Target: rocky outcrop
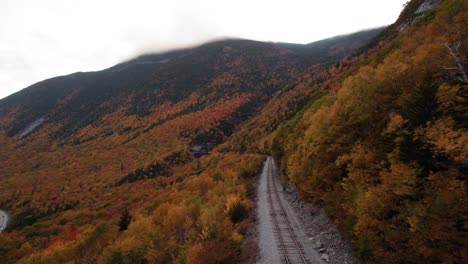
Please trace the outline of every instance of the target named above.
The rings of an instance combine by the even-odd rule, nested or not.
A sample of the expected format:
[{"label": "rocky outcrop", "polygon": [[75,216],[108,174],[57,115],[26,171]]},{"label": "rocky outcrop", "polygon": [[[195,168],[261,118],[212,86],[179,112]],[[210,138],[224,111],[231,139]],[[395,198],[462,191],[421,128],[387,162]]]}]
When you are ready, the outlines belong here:
[{"label": "rocky outcrop", "polygon": [[418,8],[414,14],[416,15],[420,15],[427,11],[432,9],[434,8],[442,2],[442,0],[426,0],[425,2],[421,4],[419,8]]},{"label": "rocky outcrop", "polygon": [[41,125],[42,125],[45,120],[45,118],[44,117],[40,117],[27,126],[19,136],[19,139],[22,139],[29,135],[34,131]]},{"label": "rocky outcrop", "polygon": [[405,30],[406,28],[410,26],[422,16],[423,16],[425,12],[430,10],[434,8],[442,2],[444,0],[427,0],[423,2],[413,14],[410,19],[403,23],[398,27],[398,31],[401,32]]}]

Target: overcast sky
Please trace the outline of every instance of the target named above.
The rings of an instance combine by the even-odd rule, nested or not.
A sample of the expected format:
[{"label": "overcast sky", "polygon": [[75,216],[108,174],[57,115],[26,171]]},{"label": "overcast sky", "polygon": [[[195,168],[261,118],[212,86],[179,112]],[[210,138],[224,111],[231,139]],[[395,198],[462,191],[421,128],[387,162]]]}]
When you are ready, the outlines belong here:
[{"label": "overcast sky", "polygon": [[390,24],[396,20],[406,0],[288,0],[284,1],[266,0],[164,0],[29,0],[0,0],[0,99],[43,79],[80,71],[100,70],[143,53],[161,51],[194,45],[221,37],[234,37],[258,40],[305,43],[337,35]]}]

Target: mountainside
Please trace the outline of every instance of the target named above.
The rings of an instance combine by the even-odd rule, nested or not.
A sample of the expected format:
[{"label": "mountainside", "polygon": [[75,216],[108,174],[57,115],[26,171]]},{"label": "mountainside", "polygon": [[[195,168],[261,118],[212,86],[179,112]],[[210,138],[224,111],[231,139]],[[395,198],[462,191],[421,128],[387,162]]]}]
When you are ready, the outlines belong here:
[{"label": "mountainside", "polygon": [[353,242],[358,255],[364,262],[381,263],[463,263],[467,261],[466,247],[467,179],[468,171],[467,98],[466,58],[468,14],[467,1],[411,1],[396,23],[380,34],[359,57],[357,66],[350,69],[342,68],[347,60],[343,60],[335,70],[336,93],[329,93],[310,103],[278,130],[270,141],[272,151],[281,162],[282,175],[297,186],[306,199],[325,206],[337,223]]},{"label": "mountainside", "polygon": [[311,66],[329,63],[357,49],[382,30],[376,29],[306,45],[265,43],[245,40],[227,40],[206,44],[196,48],[140,57],[99,72],[77,73],[71,75],[54,78],[40,82],[0,101],[0,114],[10,122],[1,122],[8,137],[19,136],[34,121],[44,118],[45,124],[59,124],[60,128],[54,129],[54,139],[66,139],[87,125],[96,125],[103,116],[115,112],[117,108],[124,106],[124,114],[130,116],[145,117],[160,110],[161,105],[167,104],[174,105],[197,93],[197,97],[206,97],[203,102],[192,102],[190,112],[204,108],[221,97],[225,98],[250,93],[260,99],[259,106],[265,98],[259,98],[264,94],[272,94],[286,86],[294,86],[294,78],[300,78]]},{"label": "mountainside", "polygon": [[466,263],[466,183],[468,172],[467,122],[466,31],[468,23],[467,2],[460,0],[411,0],[394,24],[384,29],[369,30],[303,45],[231,39],[208,43],[195,48],[142,56],[98,72],[75,73],[42,81],[0,101],[0,208],[10,214],[7,230],[0,234],[0,254],[7,263],[222,263],[251,262],[256,249],[244,239],[253,210],[254,176],[258,174],[265,154],[272,154],[279,162],[283,179],[297,186],[303,198],[324,207],[346,237],[351,240],[356,254],[364,263]]},{"label": "mountainside", "polygon": [[[118,226],[110,224],[118,219],[126,207],[137,216],[135,221],[147,221],[147,217],[154,218],[157,210],[170,209],[163,218],[155,221],[172,221],[162,232],[159,243],[175,239],[166,249],[159,249],[159,255],[146,258],[154,262],[165,262],[184,257],[188,249],[197,250],[205,257],[208,249],[216,245],[220,252],[213,252],[214,258],[233,259],[238,249],[232,246],[240,243],[246,223],[228,227],[230,206],[251,208],[247,195],[252,192],[250,179],[260,165],[261,156],[244,154],[246,146],[229,142],[230,137],[239,131],[253,118],[268,114],[267,121],[273,120],[266,131],[272,132],[281,122],[291,117],[311,96],[312,86],[304,84],[307,76],[312,81],[338,59],[362,46],[381,30],[373,30],[332,39],[319,45],[291,45],[231,39],[205,44],[195,48],[139,57],[98,72],[77,73],[42,81],[0,101],[0,172],[2,179],[0,190],[0,207],[13,214],[5,237],[12,240],[0,250],[13,261],[23,258],[25,262],[53,258],[64,250],[78,262],[109,260],[128,251],[115,244],[110,245],[108,236],[98,246],[88,241],[99,228],[104,228],[110,237],[125,239],[114,229]],[[162,220],[180,207],[180,221],[195,221],[183,230],[174,230],[179,220]],[[213,230],[214,234],[205,234],[214,224],[219,231]],[[29,255],[38,250],[38,254]]]}]

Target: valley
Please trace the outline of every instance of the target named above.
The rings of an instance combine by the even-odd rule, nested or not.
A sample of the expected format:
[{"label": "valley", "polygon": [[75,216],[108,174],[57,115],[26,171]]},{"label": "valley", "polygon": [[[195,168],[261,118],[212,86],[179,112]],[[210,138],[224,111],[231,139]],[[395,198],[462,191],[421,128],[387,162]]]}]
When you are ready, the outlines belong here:
[{"label": "valley", "polygon": [[461,0],[410,0],[394,24],[305,44],[266,42],[241,39],[220,39],[193,47],[152,54],[144,54],[100,71],[78,72],[41,81],[0,100],[0,209],[0,254],[3,263],[256,263],[467,263],[466,234],[468,155],[468,91],[466,83],[468,2]]}]

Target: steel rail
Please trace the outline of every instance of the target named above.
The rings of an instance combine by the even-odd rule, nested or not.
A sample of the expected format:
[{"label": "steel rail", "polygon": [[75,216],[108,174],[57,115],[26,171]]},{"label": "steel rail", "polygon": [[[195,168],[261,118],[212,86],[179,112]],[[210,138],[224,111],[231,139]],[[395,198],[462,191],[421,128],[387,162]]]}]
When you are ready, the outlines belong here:
[{"label": "steel rail", "polygon": [[277,231],[277,235],[279,240],[283,255],[287,264],[291,263],[288,256],[281,232],[278,221],[276,217],[275,209],[273,205],[273,201],[271,193],[270,175],[270,171],[271,163],[270,158],[268,158],[267,163],[267,186],[268,198],[270,206],[271,213],[273,214],[272,217],[275,228]]},{"label": "steel rail", "polygon": [[[267,163],[267,179],[268,197],[270,205],[272,212],[276,211],[273,205],[273,199],[271,196],[272,189],[271,188],[270,178],[273,178],[273,189],[275,194],[275,198],[278,203],[280,211],[280,215],[282,215],[286,223],[288,232],[290,236],[294,243],[295,248],[299,253],[300,259],[304,264],[309,263],[304,255],[303,249],[299,242],[296,236],[287,216],[286,211],[282,202],[279,196],[278,191],[276,180],[273,173],[271,157],[269,157]],[[278,231],[278,238],[280,242],[280,246],[283,251],[283,253],[286,263],[291,263],[288,253],[287,249],[284,244],[283,234],[281,234],[281,230],[279,226],[278,220],[276,217],[276,212],[273,216],[273,221],[275,226]]]},{"label": "steel rail", "polygon": [[[304,255],[302,247],[298,241],[290,222],[287,216],[286,211],[278,193],[276,177],[274,177],[272,166],[272,161],[271,163],[272,158],[269,158],[268,168],[267,173],[268,178],[267,179],[267,184],[269,189],[271,188],[270,185],[269,178],[272,177],[273,179],[273,186],[275,197],[278,202],[280,209],[281,213],[284,217],[285,221],[287,225],[287,228],[296,248],[299,253],[301,261],[305,264],[309,263]],[[288,253],[284,247],[284,243],[282,238],[280,238],[280,242],[282,245],[284,251],[284,255],[287,256]],[[278,232],[280,232],[276,217],[274,221],[275,221],[278,227]],[[289,259],[290,258],[286,257],[286,263],[290,263]],[[271,190],[269,190],[269,195],[271,199]],[[271,207],[273,207],[272,200],[270,200]],[[281,234],[278,235],[281,237]]]}]

